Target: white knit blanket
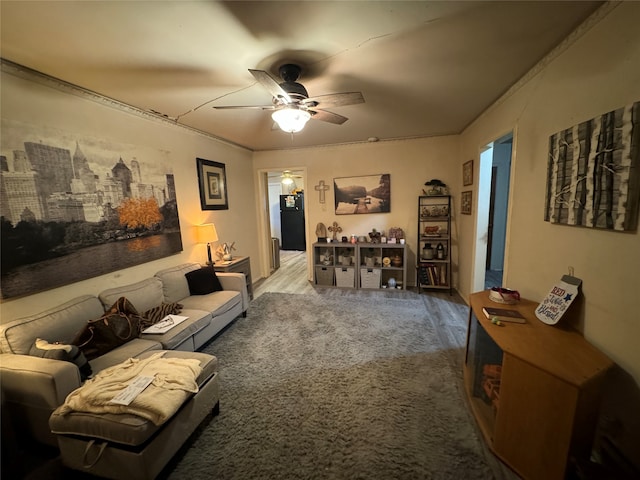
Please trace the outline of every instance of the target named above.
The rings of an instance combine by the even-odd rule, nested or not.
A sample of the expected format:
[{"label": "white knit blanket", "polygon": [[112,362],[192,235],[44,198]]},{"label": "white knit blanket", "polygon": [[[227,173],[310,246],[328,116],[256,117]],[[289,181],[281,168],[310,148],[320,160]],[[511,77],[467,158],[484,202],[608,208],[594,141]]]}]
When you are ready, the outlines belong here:
[{"label": "white knit blanket", "polygon": [[[60,413],[64,415],[73,412],[132,414],[148,419],[156,425],[161,425],[173,415],[190,395],[198,392],[197,377],[202,371],[199,360],[195,359],[162,358],[163,351],[143,360],[131,358],[122,363],[101,371],[92,379],[88,380],[83,386],[70,393],[61,407]],[[110,403],[112,399],[122,391],[139,375],[155,377],[152,383],[127,406]]]}]

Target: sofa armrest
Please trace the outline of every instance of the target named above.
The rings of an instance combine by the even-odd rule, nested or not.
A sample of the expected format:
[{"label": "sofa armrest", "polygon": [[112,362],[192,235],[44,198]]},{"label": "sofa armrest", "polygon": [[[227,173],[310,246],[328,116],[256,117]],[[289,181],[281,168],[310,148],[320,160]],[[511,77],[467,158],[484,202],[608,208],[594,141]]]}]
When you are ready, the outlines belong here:
[{"label": "sofa armrest", "polygon": [[215,272],[224,290],[231,290],[240,292],[242,297],[242,311],[244,312],[248,310],[250,301],[249,295],[247,289],[245,275],[241,273],[229,273]]},{"label": "sofa armrest", "polygon": [[49,408],[53,410],[63,403],[70,392],[80,387],[82,383],[78,367],[73,363],[64,361],[17,354],[0,354],[0,375],[4,401],[23,405],[27,408]]}]

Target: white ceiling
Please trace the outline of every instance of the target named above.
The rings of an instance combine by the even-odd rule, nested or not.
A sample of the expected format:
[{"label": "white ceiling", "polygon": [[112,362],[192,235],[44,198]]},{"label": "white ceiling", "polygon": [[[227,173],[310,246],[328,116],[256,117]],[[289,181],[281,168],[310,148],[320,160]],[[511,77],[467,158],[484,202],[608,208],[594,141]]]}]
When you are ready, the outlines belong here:
[{"label": "white ceiling", "polygon": [[[1,1],[1,54],[3,58],[139,108],[150,111],[256,151],[366,141],[372,136],[383,140],[459,133],[592,13],[602,2],[563,1],[517,2],[477,1],[468,2],[394,1],[221,2],[213,1]],[[277,79],[277,67],[286,62],[300,63],[304,70],[300,81],[312,96],[349,91],[361,91],[367,103],[328,109],[350,119],[342,126],[311,120],[303,131],[293,136],[272,128],[271,112],[256,110],[214,110],[213,105],[270,105],[272,96],[248,73],[248,68],[266,70]]]}]

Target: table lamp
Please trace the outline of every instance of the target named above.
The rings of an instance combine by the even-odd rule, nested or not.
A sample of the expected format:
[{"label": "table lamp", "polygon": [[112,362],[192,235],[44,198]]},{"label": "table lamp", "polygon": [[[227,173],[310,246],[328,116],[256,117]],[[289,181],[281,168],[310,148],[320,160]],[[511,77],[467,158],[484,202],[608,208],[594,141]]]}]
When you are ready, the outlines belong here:
[{"label": "table lamp", "polygon": [[197,230],[198,243],[206,243],[207,245],[208,262],[206,263],[209,265],[213,265],[214,263],[212,259],[211,247],[211,243],[218,241],[218,236],[215,225],[213,223],[196,226]]}]

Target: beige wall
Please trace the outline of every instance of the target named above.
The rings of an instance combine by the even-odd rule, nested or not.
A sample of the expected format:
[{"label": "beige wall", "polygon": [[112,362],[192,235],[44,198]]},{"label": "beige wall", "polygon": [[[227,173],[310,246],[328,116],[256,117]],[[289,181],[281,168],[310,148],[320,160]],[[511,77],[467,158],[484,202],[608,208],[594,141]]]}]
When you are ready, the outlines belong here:
[{"label": "beige wall", "polygon": [[[152,275],[158,270],[186,261],[206,262],[206,246],[196,243],[193,226],[200,223],[215,222],[221,242],[236,241],[236,253],[257,258],[255,199],[252,178],[251,152],[176,126],[111,107],[78,94],[73,95],[49,83],[45,85],[33,78],[24,79],[4,71],[1,80],[2,119],[24,122],[34,126],[53,127],[63,132],[73,133],[80,138],[87,136],[125,144],[143,145],[170,152],[175,180],[183,247],[182,253],[84,281],[18,299],[9,299],[0,305],[1,322],[49,308],[83,294],[98,294],[103,288],[134,282]],[[200,205],[196,164],[196,157],[222,162],[226,165],[230,210],[202,211]]]},{"label": "beige wall", "polygon": [[[576,276],[582,279],[582,296],[571,310],[573,323],[584,332],[585,337],[605,352],[640,383],[640,326],[638,272],[640,265],[640,236],[638,232],[624,233],[549,224],[543,220],[548,143],[551,134],[640,99],[640,2],[625,2],[620,4],[573,42],[568,42],[565,49],[521,88],[492,107],[460,136],[460,164],[469,158],[478,159],[480,147],[510,130],[515,132],[513,157],[509,225],[504,284],[517,289],[526,297],[538,301],[542,299],[552,285],[572,266]],[[470,293],[473,237],[475,216],[460,218],[460,292],[465,298]]]},{"label": "beige wall", "polygon": [[[342,229],[341,235],[367,235],[373,229],[387,232],[390,227],[403,228],[409,249],[408,284],[415,284],[415,253],[417,249],[417,199],[426,181],[436,178],[453,185],[458,176],[458,167],[456,163],[458,143],[456,135],[413,140],[355,144],[332,147],[307,148],[268,152],[255,152],[254,157],[254,168],[258,171],[305,168],[306,172],[305,201],[307,206],[307,243],[309,248],[317,238],[315,234],[317,224],[321,222],[328,228],[336,220]],[[381,174],[389,173],[391,181],[391,212],[386,214],[335,215],[333,178]],[[326,204],[319,203],[319,193],[313,188],[322,180],[331,188],[325,194]],[[457,255],[454,250],[454,262]]]}]

